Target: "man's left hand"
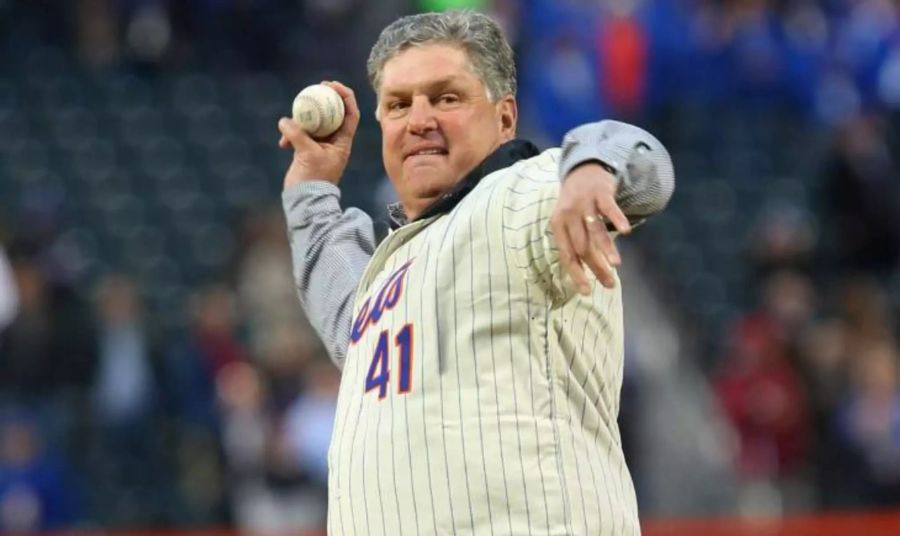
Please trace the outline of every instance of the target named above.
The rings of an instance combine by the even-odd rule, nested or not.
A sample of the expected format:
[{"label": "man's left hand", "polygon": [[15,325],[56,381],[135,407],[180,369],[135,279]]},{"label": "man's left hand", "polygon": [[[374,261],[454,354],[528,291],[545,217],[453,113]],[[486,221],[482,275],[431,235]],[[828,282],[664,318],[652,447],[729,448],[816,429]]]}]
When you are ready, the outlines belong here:
[{"label": "man's left hand", "polygon": [[632,230],[627,218],[616,203],[615,196],[617,184],[616,178],[597,162],[588,162],[577,167],[571,171],[562,184],[558,201],[551,217],[550,223],[560,254],[561,263],[580,293],[589,296],[591,289],[587,275],[582,266],[583,261],[606,288],[615,287],[614,267],[619,266],[622,261],[606,224],[610,222],[618,232],[626,234]]}]

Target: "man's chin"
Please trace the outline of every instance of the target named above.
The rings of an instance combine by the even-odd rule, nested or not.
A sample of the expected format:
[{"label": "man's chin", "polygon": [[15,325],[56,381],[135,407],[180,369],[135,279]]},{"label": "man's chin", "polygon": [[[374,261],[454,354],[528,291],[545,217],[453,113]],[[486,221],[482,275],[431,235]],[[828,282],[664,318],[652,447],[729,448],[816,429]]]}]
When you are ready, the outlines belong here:
[{"label": "man's chin", "polygon": [[408,174],[406,178],[407,183],[414,188],[417,192],[422,194],[418,197],[433,196],[437,197],[456,184],[459,180],[454,180],[449,177],[445,169],[429,169],[419,168],[412,173]]},{"label": "man's chin", "polygon": [[445,157],[437,156],[429,156],[425,157],[411,157],[404,162],[404,170],[407,176],[415,176],[426,175],[443,174],[447,174],[447,162]]},{"label": "man's chin", "polygon": [[429,185],[428,187],[417,189],[415,193],[417,199],[423,200],[427,200],[431,202],[435,201],[450,190],[451,190],[453,185],[450,185],[444,188],[436,187],[438,186]]},{"label": "man's chin", "polygon": [[455,187],[456,182],[447,180],[445,177],[420,177],[411,179],[410,190],[415,199],[426,205],[429,205],[451,190]]}]

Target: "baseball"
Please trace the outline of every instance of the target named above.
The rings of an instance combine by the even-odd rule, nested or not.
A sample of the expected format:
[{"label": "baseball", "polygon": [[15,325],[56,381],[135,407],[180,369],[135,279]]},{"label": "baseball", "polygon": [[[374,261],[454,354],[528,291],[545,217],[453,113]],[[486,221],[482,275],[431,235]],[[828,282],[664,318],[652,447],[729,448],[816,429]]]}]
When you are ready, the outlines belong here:
[{"label": "baseball", "polygon": [[320,138],[328,136],[338,130],[344,119],[345,110],[342,98],[334,89],[322,84],[316,84],[303,89],[294,99],[292,109],[293,119],[308,133],[315,138]]}]

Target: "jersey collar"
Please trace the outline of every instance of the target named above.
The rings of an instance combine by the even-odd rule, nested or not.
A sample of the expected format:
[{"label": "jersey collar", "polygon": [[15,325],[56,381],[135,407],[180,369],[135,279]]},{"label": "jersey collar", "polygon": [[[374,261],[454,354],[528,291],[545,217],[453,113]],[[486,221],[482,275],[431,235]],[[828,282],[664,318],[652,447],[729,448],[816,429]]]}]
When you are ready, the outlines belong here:
[{"label": "jersey collar", "polygon": [[[443,195],[421,213],[415,220],[421,220],[449,212],[486,176],[494,172],[508,167],[519,161],[538,155],[539,151],[535,145],[526,140],[514,139],[503,144],[487,157],[448,192]],[[409,222],[400,203],[395,203],[388,206],[391,229],[397,229]]]}]

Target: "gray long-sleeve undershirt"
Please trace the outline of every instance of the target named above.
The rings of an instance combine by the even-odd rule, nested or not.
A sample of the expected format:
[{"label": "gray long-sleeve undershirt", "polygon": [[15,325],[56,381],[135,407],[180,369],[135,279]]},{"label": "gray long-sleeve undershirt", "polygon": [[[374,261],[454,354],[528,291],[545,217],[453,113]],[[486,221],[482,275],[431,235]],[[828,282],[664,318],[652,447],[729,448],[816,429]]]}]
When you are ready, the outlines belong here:
[{"label": "gray long-sleeve undershirt", "polygon": [[[369,216],[356,208],[340,209],[340,188],[326,181],[308,181],[285,189],[282,196],[293,260],[294,276],[300,301],[313,327],[321,338],[333,361],[342,368],[350,335],[353,303],[359,281],[376,247],[373,223]],[[618,181],[616,200],[623,212],[634,222],[658,213],[665,207],[674,189],[675,178],[671,159],[664,146],[649,133],[635,126],[615,121],[608,120],[581,126],[568,133],[563,142],[559,176],[563,178],[575,167],[588,161],[599,161],[614,171]]]}]

